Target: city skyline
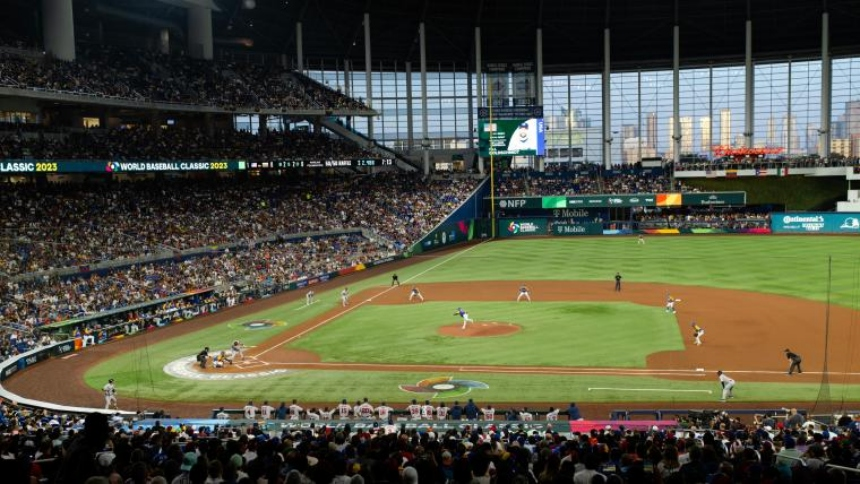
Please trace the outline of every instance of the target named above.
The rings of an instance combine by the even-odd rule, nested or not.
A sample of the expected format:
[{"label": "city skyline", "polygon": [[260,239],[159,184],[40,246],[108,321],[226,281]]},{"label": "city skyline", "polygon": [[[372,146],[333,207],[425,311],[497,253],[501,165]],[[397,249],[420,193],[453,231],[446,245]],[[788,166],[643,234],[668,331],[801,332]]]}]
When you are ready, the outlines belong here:
[{"label": "city skyline", "polygon": [[[756,65],[754,71],[753,146],[781,145],[793,154],[814,153],[817,149],[821,107],[821,61],[795,61]],[[743,145],[746,120],[743,65],[681,69],[679,86],[680,116],[692,118],[692,133],[682,134],[682,148],[704,156],[708,145]],[[610,129],[619,153],[623,145],[643,152],[653,149],[660,156],[666,156],[672,148],[669,120],[672,115],[672,71],[614,72],[610,74]],[[548,132],[547,147],[563,149],[567,152],[584,152],[589,161],[603,149],[602,120],[602,75],[596,73],[544,76],[542,84],[544,115]],[[474,122],[475,111],[484,101],[468,97],[478,92],[473,73],[427,72],[427,100],[428,136],[433,147],[467,148],[473,136],[468,120]],[[408,84],[406,72],[373,72],[373,107],[381,114],[374,119],[373,137],[392,146],[420,146],[423,119],[420,74],[412,72]],[[832,66],[831,113],[831,136],[832,140],[851,139],[860,136],[860,57],[834,58]],[[343,72],[311,71],[310,76],[335,86],[343,82]],[[352,93],[365,93],[366,84],[363,73],[351,72]],[[352,126],[367,133],[367,119],[355,118]],[[509,103],[515,103],[513,85],[509,90]],[[581,148],[577,143],[589,144],[582,150],[564,148]],[[407,96],[407,83],[412,92]]]}]

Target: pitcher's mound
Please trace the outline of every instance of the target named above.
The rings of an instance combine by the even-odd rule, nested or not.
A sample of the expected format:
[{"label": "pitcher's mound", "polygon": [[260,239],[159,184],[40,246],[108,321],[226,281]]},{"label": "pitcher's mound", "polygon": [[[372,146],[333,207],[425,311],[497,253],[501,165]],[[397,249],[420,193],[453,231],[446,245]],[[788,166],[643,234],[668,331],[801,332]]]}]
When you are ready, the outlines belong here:
[{"label": "pitcher's mound", "polygon": [[483,337],[504,336],[516,333],[521,330],[520,326],[506,322],[481,322],[469,323],[464,330],[461,323],[453,324],[440,327],[438,331],[442,336],[457,337]]}]

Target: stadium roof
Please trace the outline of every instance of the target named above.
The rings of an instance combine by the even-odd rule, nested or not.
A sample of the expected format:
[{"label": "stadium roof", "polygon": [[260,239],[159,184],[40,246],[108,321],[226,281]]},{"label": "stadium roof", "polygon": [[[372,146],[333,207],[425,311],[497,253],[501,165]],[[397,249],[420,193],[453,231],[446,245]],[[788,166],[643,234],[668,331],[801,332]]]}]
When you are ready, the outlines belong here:
[{"label": "stadium roof", "polygon": [[[389,68],[395,62],[413,61],[415,71],[419,60],[418,24],[425,21],[429,65],[456,63],[458,71],[472,65],[474,26],[481,26],[484,62],[534,61],[535,29],[542,26],[545,72],[596,71],[603,60],[603,27],[608,24],[612,30],[612,64],[619,69],[670,65],[676,1],[670,0],[211,0],[220,10],[213,13],[216,48],[233,45],[236,49],[270,53],[295,54],[295,23],[302,20],[304,59],[351,60],[355,69],[364,69],[363,13],[371,13],[371,47],[375,70],[382,61]],[[748,15],[753,21],[753,53],[757,61],[792,55],[800,59],[820,55],[822,10],[830,12],[832,53],[836,55],[860,52],[860,40],[856,27],[860,21],[860,0],[677,0],[681,40],[682,65],[733,62],[743,59],[745,22]],[[182,2],[157,0],[75,0],[76,32],[86,38],[138,35],[153,42],[155,29],[160,25],[174,29],[179,40],[186,23]],[[33,9],[31,0],[12,0],[20,15]],[[32,16],[22,24],[34,25]]]}]

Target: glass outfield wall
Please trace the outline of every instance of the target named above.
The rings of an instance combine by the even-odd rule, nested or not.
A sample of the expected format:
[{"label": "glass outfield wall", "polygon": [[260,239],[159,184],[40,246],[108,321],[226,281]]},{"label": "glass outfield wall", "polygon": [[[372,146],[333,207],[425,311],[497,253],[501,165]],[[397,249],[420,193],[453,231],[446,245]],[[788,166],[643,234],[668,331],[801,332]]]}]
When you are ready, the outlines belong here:
[{"label": "glass outfield wall", "polygon": [[[788,60],[756,64],[754,68],[754,147],[779,147],[785,156],[801,156],[818,153],[821,104],[821,60]],[[686,68],[681,70],[679,86],[681,157],[713,158],[716,146],[742,147],[745,143],[744,67],[738,65]],[[673,158],[672,70],[615,71],[610,75],[612,159],[621,162],[634,162],[646,157]],[[543,97],[548,161],[600,162],[602,146],[602,75],[596,74],[546,75],[543,79]],[[474,142],[475,111],[483,102],[476,102],[476,75],[466,65],[450,63],[429,66],[427,76],[427,102],[428,136],[431,148],[470,148]],[[421,148],[422,134],[421,75],[413,69],[408,73],[405,65],[380,64],[372,74],[372,105],[381,114],[373,120],[374,138],[396,149]],[[832,64],[831,153],[849,157],[860,157],[860,58],[834,58]],[[366,77],[363,71],[347,73],[342,70],[311,70],[305,73],[330,87],[346,91],[356,98],[366,98]],[[364,118],[348,120],[354,129],[367,133],[369,122]]]}]

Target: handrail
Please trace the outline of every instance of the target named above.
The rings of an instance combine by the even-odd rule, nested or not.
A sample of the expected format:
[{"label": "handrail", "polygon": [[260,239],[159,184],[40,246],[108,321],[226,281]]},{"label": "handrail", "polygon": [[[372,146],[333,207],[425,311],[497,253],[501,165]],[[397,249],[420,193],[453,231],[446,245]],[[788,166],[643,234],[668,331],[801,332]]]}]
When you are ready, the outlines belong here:
[{"label": "handrail", "polygon": [[856,474],[860,474],[860,469],[856,468],[853,468],[834,464],[826,463],[825,462],[825,467],[844,471],[848,471]]}]

